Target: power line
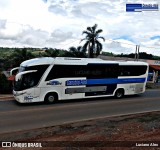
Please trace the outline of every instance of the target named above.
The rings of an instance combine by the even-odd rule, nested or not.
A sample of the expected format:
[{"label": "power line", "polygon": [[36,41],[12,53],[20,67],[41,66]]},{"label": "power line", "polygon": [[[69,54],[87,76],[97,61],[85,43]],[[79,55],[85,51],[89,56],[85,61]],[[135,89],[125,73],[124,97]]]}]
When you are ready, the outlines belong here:
[{"label": "power line", "polygon": [[[131,44],[123,42],[121,42],[113,40],[107,39],[107,41],[111,41],[117,43],[129,45],[136,46],[136,44]],[[105,40],[106,40],[106,39],[105,38]]]},{"label": "power line", "polygon": [[80,40],[81,39],[77,39],[69,43],[61,45],[62,44],[59,44],[63,47],[62,48],[75,42]]},{"label": "power line", "polygon": [[[124,44],[132,46],[140,45],[138,46],[145,48],[159,49],[160,49],[160,46],[159,48],[157,47],[150,46],[146,46],[138,44],[132,44],[124,42],[116,41],[117,40],[106,39],[106,41],[109,41],[117,43]],[[66,44],[63,44],[62,47],[64,47],[73,43],[79,40],[79,41],[82,39],[77,39],[73,41]],[[60,43],[60,45],[61,45],[61,44]]]},{"label": "power line", "polygon": [[154,47],[142,46],[143,47],[149,48],[158,49],[160,50],[160,48]]},{"label": "power line", "polygon": [[[132,44],[124,42],[114,41],[116,40],[107,39],[107,41],[111,41],[117,43],[124,44],[132,46],[135,46],[136,48],[137,44]],[[77,39],[73,41],[66,44],[61,45],[62,44],[60,44],[63,49],[65,46],[66,48],[66,46],[81,40],[82,39]],[[148,46],[144,46],[139,44],[137,45],[143,48],[157,49],[159,49],[160,51],[160,48],[156,47]]]}]

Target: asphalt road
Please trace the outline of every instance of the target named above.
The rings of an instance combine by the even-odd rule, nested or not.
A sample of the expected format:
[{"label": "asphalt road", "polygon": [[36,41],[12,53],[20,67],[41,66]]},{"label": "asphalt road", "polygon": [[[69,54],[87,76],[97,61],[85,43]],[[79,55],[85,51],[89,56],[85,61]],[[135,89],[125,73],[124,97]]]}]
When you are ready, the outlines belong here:
[{"label": "asphalt road", "polygon": [[105,117],[122,115],[126,114],[130,114],[146,112],[153,111],[160,111],[160,90],[147,90],[144,94],[140,95],[132,96],[128,96],[122,99],[115,99],[112,97],[102,98],[90,99],[72,100],[62,101],[55,104],[49,105],[42,103],[29,104],[21,105],[12,100],[10,101],[0,101],[0,133],[7,133],[17,131],[29,130],[30,129],[45,127],[67,123],[97,118],[101,118]]}]

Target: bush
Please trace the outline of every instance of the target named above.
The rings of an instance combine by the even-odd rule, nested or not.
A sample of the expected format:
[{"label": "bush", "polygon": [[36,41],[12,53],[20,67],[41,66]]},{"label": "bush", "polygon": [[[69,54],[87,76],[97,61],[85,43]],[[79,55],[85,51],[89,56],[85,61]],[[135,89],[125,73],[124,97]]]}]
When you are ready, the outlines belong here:
[{"label": "bush", "polygon": [[12,81],[8,81],[5,75],[0,73],[0,94],[8,94],[12,93]]}]

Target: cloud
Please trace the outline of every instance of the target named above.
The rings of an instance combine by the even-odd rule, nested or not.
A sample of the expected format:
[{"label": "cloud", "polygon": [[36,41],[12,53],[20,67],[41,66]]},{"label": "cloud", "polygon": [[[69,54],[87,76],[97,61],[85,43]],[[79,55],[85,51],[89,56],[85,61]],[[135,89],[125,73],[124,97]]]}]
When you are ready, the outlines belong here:
[{"label": "cloud", "polygon": [[[67,41],[70,42],[70,39],[73,40],[77,39],[74,37],[76,36],[73,32],[69,31],[64,31],[60,29],[56,29],[52,32],[50,33],[44,30],[38,29],[34,29],[32,26],[28,25],[24,25],[13,23],[8,23],[8,22],[4,20],[0,20],[0,36],[1,46],[7,46],[12,47],[18,46],[18,48],[21,44],[21,47],[27,46],[40,47],[46,47],[44,46],[52,47],[61,45]],[[7,44],[8,43],[10,44]]]},{"label": "cloud", "polygon": [[47,0],[41,0],[45,3],[47,3]]},{"label": "cloud", "polygon": [[15,39],[20,31],[20,25],[19,24],[9,23],[5,20],[1,21],[0,22],[1,22],[0,25],[1,23],[0,34],[0,39],[9,40],[15,40]]},{"label": "cloud", "polygon": [[48,10],[53,13],[57,14],[58,16],[58,14],[61,15],[66,16],[67,14],[66,10],[61,6],[59,5],[52,5],[50,6],[49,6]]},{"label": "cloud", "polygon": [[5,29],[6,25],[6,20],[1,20],[0,18],[0,30],[3,29]]},{"label": "cloud", "polygon": [[0,0],[0,8],[3,9],[9,6],[10,4],[10,0]]},{"label": "cloud", "polygon": [[73,33],[71,32],[65,32],[59,29],[55,30],[55,31],[51,33],[51,38],[53,42],[63,42],[68,39],[73,38]]},{"label": "cloud", "polygon": [[[77,19],[82,19],[86,21],[86,20],[95,19],[99,16],[106,16],[104,15],[109,14],[109,11],[107,11],[110,6],[110,3],[106,2],[102,2],[98,1],[99,2],[89,1],[85,1],[87,2],[77,0],[73,0],[69,1],[69,0],[58,1],[54,1],[50,0],[49,2],[48,0],[49,5],[48,10],[54,14],[61,15],[63,16],[64,15],[72,18],[76,20]],[[95,23],[95,20],[94,21]]]},{"label": "cloud", "polygon": [[19,42],[20,43],[28,45],[43,47],[46,43],[46,39],[49,38],[49,33],[45,31],[38,29],[39,30],[35,30],[31,27],[29,25],[26,29],[22,30],[22,31],[19,35],[17,39]]},{"label": "cloud", "polygon": [[[78,46],[79,42],[85,35],[82,35],[82,31],[86,30],[87,26],[93,26],[96,22],[98,25],[98,29],[103,29],[102,35],[106,40],[110,39],[111,41],[109,42],[102,42],[104,50],[109,51],[107,50],[117,53],[130,53],[135,51],[135,45],[141,45],[141,50],[153,52],[155,49],[148,48],[148,49],[144,47],[153,47],[159,48],[160,44],[159,38],[154,38],[160,36],[160,12],[145,12],[129,13],[125,11],[126,1],[124,0],[117,0],[113,1],[109,0],[45,0],[15,0],[14,2],[11,0],[0,0],[0,46],[4,45],[13,46],[17,45],[22,47],[28,45],[28,46],[45,47],[49,46],[54,48],[62,46],[66,49],[71,46]],[[147,1],[137,0],[133,3],[142,3]],[[160,55],[160,51],[157,51],[157,54]],[[113,40],[121,43],[112,42]],[[130,0],[128,3],[134,1]]]},{"label": "cloud", "polygon": [[[49,33],[48,33],[45,31],[39,29],[37,30],[33,29],[32,27],[28,25],[24,26],[19,24],[11,23],[6,23],[6,27],[0,30],[0,40],[4,42],[3,45],[4,46],[20,46],[18,45],[25,46],[41,46],[45,45],[46,38],[49,38]],[[11,45],[5,45],[5,42],[6,44],[8,40]]]},{"label": "cloud", "polygon": [[160,39],[157,38],[152,40],[148,40],[144,42],[142,42],[143,47],[145,45],[147,45],[148,47],[152,47],[159,48],[156,46],[160,46]]},{"label": "cloud", "polygon": [[96,2],[87,2],[89,3],[85,2],[87,3],[77,4],[79,5],[74,5],[71,11],[71,14],[75,17],[80,17],[86,19],[95,19],[99,16],[104,16],[110,12],[107,11],[108,5],[107,5],[104,3],[98,2],[100,3]]},{"label": "cloud", "polygon": [[109,41],[104,44],[104,46],[103,51],[110,52],[117,54],[121,54],[121,53],[125,54],[134,53],[135,51],[135,45],[131,45],[131,42],[129,41],[124,40],[126,41],[124,41],[123,39],[123,42],[117,41],[118,42],[114,41]]}]

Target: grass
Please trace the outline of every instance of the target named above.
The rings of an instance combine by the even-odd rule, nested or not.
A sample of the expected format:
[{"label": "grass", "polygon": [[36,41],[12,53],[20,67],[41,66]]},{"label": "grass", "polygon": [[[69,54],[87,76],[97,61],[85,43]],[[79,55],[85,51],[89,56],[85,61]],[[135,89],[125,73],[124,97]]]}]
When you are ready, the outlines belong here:
[{"label": "grass", "polygon": [[160,121],[160,115],[156,114],[151,114],[147,116],[146,115],[141,117],[141,118],[138,119],[139,123],[140,122],[146,123],[156,121]]}]

